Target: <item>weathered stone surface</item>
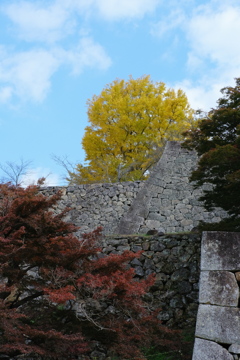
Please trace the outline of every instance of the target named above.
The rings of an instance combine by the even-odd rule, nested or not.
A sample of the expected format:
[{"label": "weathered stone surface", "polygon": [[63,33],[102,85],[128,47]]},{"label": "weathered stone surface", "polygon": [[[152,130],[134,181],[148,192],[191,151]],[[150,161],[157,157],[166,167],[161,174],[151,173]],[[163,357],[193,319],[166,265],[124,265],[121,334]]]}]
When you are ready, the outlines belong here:
[{"label": "weathered stone surface", "polygon": [[[162,157],[151,172],[149,179],[145,182],[145,186],[141,189],[133,201],[130,209],[121,219],[115,233],[125,233],[136,232],[136,228],[139,227],[137,232],[144,233],[153,228],[159,229],[160,226],[164,232],[189,231],[198,224],[199,220],[204,220],[208,222],[216,221],[217,217],[220,218],[226,214],[221,210],[217,209],[210,213],[206,211],[202,208],[202,204],[198,201],[199,196],[203,193],[203,189],[194,189],[192,184],[189,181],[189,177],[192,171],[196,166],[198,158],[196,152],[187,150],[181,147],[181,143],[174,141],[169,141],[166,145]],[[138,215],[145,220],[139,224],[136,220]]]},{"label": "weathered stone surface", "polygon": [[104,234],[125,234],[140,233],[145,234],[150,229],[156,228],[157,231],[170,232],[188,231],[197,226],[200,220],[204,220],[207,222],[213,222],[225,215],[224,211],[216,209],[212,212],[208,212],[203,209],[202,205],[198,200],[199,196],[203,193],[203,189],[194,189],[192,184],[189,181],[189,176],[196,165],[198,159],[196,153],[182,148],[180,142],[170,141],[166,146],[163,155],[152,171],[147,181],[126,182],[109,184],[86,184],[64,187],[50,187],[42,188],[40,191],[46,195],[51,195],[60,190],[64,195],[54,210],[58,213],[63,210],[66,206],[72,208],[65,219],[72,222],[77,226],[80,226],[79,234],[94,230],[97,226],[102,226]]},{"label": "weathered stone surface", "polygon": [[137,266],[136,268],[135,266],[135,271],[136,275],[141,276],[141,277],[144,276],[145,273],[144,272],[143,268],[141,266]]},{"label": "weathered stone surface", "polygon": [[202,237],[201,260],[201,270],[231,270],[235,271],[240,268],[240,259],[239,255],[240,251],[240,233],[232,232],[233,233],[225,232],[204,232]]},{"label": "weathered stone surface", "polygon": [[218,342],[227,344],[231,344],[235,343],[240,345],[240,308],[225,307],[210,305],[204,305],[200,304],[198,310],[196,329],[196,336],[202,338]]},{"label": "weathered stone surface", "polygon": [[184,280],[188,279],[190,274],[190,271],[188,269],[184,268],[181,268],[179,269],[172,274],[171,279],[172,280],[176,281],[177,280],[181,281]]},{"label": "weathered stone surface", "polygon": [[102,352],[96,350],[91,353],[91,358],[94,359],[102,360],[106,359],[106,354]]},{"label": "weathered stone surface", "polygon": [[184,294],[188,294],[190,293],[192,289],[192,285],[187,281],[182,281],[180,282],[179,282],[177,287],[178,293],[182,295]]},{"label": "weathered stone surface", "polygon": [[195,341],[193,355],[192,360],[234,360],[233,356],[224,348],[218,344],[214,342],[202,339],[196,338]]},{"label": "weathered stone surface", "polygon": [[[47,187],[40,190],[44,195],[52,195],[60,190],[64,194],[54,210],[58,213],[66,207],[70,207],[71,209],[66,218],[67,221],[73,222],[76,226],[80,226],[79,234],[93,230],[98,226],[103,226],[104,234],[113,233],[120,219],[129,209],[133,201],[140,189],[144,186],[145,182],[136,181],[134,182],[128,182],[109,184],[86,184],[64,187]],[[144,221],[146,214],[143,214],[142,221],[140,215],[136,213],[136,218],[131,219],[133,222],[138,224]]]},{"label": "weathered stone surface", "polygon": [[233,306],[237,307],[238,303],[239,295],[239,288],[234,274],[226,271],[201,271],[200,279],[200,283],[199,302],[201,303],[226,306]]},{"label": "weathered stone surface", "polygon": [[[173,235],[153,236],[148,237],[137,235],[130,235],[104,236],[99,245],[104,247],[104,255],[121,253],[122,247],[129,246],[131,251],[136,251],[143,250],[142,254],[137,258],[131,261],[130,265],[135,269],[137,277],[146,278],[149,273],[156,273],[155,282],[152,286],[149,293],[145,296],[151,307],[161,309],[158,318],[161,318],[164,324],[171,326],[182,328],[189,328],[195,326],[198,304],[198,293],[199,271],[201,236],[197,234],[178,234]],[[186,258],[184,254],[188,255]]]},{"label": "weathered stone surface", "polygon": [[228,351],[231,353],[236,354],[240,354],[240,345],[238,344],[233,344],[229,347]]}]

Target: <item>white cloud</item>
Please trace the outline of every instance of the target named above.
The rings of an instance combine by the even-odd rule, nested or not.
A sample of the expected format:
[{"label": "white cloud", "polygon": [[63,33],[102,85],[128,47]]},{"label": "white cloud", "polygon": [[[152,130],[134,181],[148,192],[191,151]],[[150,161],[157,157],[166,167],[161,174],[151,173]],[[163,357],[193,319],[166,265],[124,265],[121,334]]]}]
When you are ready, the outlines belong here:
[{"label": "white cloud", "polygon": [[53,43],[67,37],[67,36],[75,33],[77,29],[77,24],[76,20],[77,16],[82,16],[83,18],[95,16],[97,15],[111,21],[127,18],[128,19],[141,18],[146,14],[154,11],[157,7],[161,0],[121,0],[119,3],[119,0],[57,0],[46,3],[45,1],[30,1],[25,0],[21,1],[15,1],[1,7],[1,12],[5,14],[11,21],[15,29],[17,36],[26,41],[39,41],[49,43]]},{"label": "white cloud", "polygon": [[109,20],[116,20],[124,18],[141,18],[147,13],[154,11],[160,2],[159,0],[120,0],[122,1],[116,0],[95,0],[95,4],[100,12],[100,15]]},{"label": "white cloud", "polygon": [[65,56],[67,61],[72,65],[73,70],[73,74],[78,74],[82,72],[84,67],[96,67],[102,70],[105,70],[111,66],[111,61],[110,57],[106,54],[104,49],[101,45],[97,44],[90,38],[82,38],[79,43],[76,49],[72,51],[65,52]]},{"label": "white cloud", "polygon": [[36,41],[53,42],[59,40],[63,37],[67,36],[73,29],[74,24],[70,19],[70,14],[67,8],[56,2],[47,7],[46,5],[39,2],[20,1],[20,2],[11,3],[4,8],[2,10],[17,27],[17,32],[19,37],[27,41]]},{"label": "white cloud", "polygon": [[45,98],[51,87],[51,81],[53,74],[57,72],[61,66],[66,64],[70,66],[70,71],[77,76],[87,67],[105,70],[111,66],[111,60],[102,46],[89,37],[83,36],[81,31],[83,27],[82,23],[86,17],[98,15],[108,20],[118,20],[124,18],[139,18],[152,11],[156,8],[160,0],[124,0],[120,2],[116,0],[61,0],[43,1],[15,0],[0,6],[0,12],[10,19],[9,28],[11,33],[27,43],[24,50],[18,51],[17,47],[10,50],[6,47],[0,46],[0,102],[7,102],[15,96],[25,100],[41,101]]},{"label": "white cloud", "polygon": [[4,86],[0,88],[0,101],[1,103],[5,103],[9,100],[11,99],[13,90],[11,87],[12,86]]},{"label": "white cloud", "polygon": [[3,83],[4,85],[0,90],[0,101],[5,102],[15,95],[23,100],[32,100],[38,102],[43,101],[51,87],[51,79],[55,72],[57,72],[62,65],[68,64],[73,74],[79,75],[85,67],[94,67],[105,71],[111,64],[111,60],[102,47],[90,38],[85,38],[80,40],[80,44],[69,50],[59,47],[53,47],[52,49],[36,48],[23,52],[9,53],[5,51],[0,58],[0,84]]},{"label": "white cloud", "polygon": [[52,174],[49,170],[44,168],[39,167],[34,169],[29,169],[29,171],[22,177],[21,181],[21,185],[24,187],[35,184],[37,184],[37,182],[40,178],[44,177],[46,178],[45,185],[48,186],[56,186],[60,185],[61,180],[58,174]]},{"label": "white cloud", "polygon": [[50,79],[54,72],[58,69],[60,62],[58,58],[49,52],[43,49],[35,49],[29,51],[12,54],[8,54],[5,58],[0,61],[0,81],[9,85],[5,87],[5,92],[9,97],[14,94],[26,100],[31,98],[35,101],[42,101],[46,95],[50,87]]},{"label": "white cloud", "polygon": [[104,0],[58,0],[58,2],[70,10],[89,16],[95,16],[97,10],[97,14],[107,20],[117,20],[126,18],[127,19],[141,18],[148,13],[152,12],[156,9],[158,5],[162,3],[162,0]]},{"label": "white cloud", "polygon": [[151,34],[155,36],[161,37],[165,36],[171,31],[177,28],[185,27],[184,26],[184,24],[186,20],[186,16],[182,9],[178,8],[176,8],[176,9],[170,12],[169,15],[164,14],[164,15],[161,20],[154,24],[152,24],[151,30]]},{"label": "white cloud", "polygon": [[187,78],[174,86],[180,87],[185,91],[190,103],[193,108],[200,108],[203,110],[208,110],[213,107],[216,107],[216,102],[221,96],[220,89],[227,86],[235,86],[234,78],[240,76],[240,48],[238,45],[238,39],[240,32],[240,6],[232,4],[226,1],[221,2],[214,0],[205,5],[197,8],[195,10],[185,27],[186,34],[189,45],[188,59],[187,66],[191,77],[196,79],[191,81]]},{"label": "white cloud", "polygon": [[174,88],[178,89],[181,88],[186,94],[188,98],[190,104],[195,110],[200,109],[204,111],[208,111],[212,108],[215,108],[217,105],[217,100],[222,97],[220,90],[225,87],[231,86],[235,87],[235,78],[239,77],[240,71],[240,64],[238,70],[236,74],[236,69],[229,69],[229,71],[226,69],[221,72],[210,72],[205,75],[207,76],[200,77],[195,81],[193,81],[186,79],[180,82],[174,84]]},{"label": "white cloud", "polygon": [[[105,70],[111,65],[111,60],[102,46],[89,37],[81,35],[81,26],[77,29],[75,26],[76,15],[88,10],[97,0],[58,0],[49,2],[14,1],[4,6],[1,6],[1,12],[8,16],[13,27],[11,32],[15,29],[18,36],[21,40],[25,40],[28,43],[24,50],[10,49],[0,45],[0,102],[8,102],[14,95],[23,100],[31,100],[39,102],[45,98],[51,87],[51,81],[53,74],[60,70],[62,65],[69,65],[71,73],[78,75],[87,67]],[[65,38],[70,41],[64,42]]]},{"label": "white cloud", "polygon": [[188,37],[190,42],[191,48],[190,56],[194,56],[201,59],[206,58],[221,65],[225,64],[229,66],[236,66],[239,64],[240,54],[240,47],[237,45],[240,32],[240,7],[225,6],[218,10],[215,8],[211,8],[208,6],[200,10],[200,13],[193,16],[188,25]]},{"label": "white cloud", "polygon": [[216,101],[220,96],[220,89],[226,85],[226,83],[218,82],[214,82],[205,78],[199,81],[195,82],[188,80],[183,80],[182,82],[176,83],[174,87],[177,89],[181,88],[186,94],[188,98],[190,104],[192,108],[196,110],[200,109],[204,111],[208,111],[212,108],[216,106]]}]

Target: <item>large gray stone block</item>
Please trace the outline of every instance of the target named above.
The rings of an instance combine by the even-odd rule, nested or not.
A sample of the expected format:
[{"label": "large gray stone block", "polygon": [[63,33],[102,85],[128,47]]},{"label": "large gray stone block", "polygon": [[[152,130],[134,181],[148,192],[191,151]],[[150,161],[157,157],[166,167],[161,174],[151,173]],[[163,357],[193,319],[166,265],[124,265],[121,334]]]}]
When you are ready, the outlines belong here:
[{"label": "large gray stone block", "polygon": [[233,360],[233,356],[224,348],[218,344],[214,342],[197,338],[196,337],[194,347],[193,356],[192,360]]},{"label": "large gray stone block", "polygon": [[240,309],[231,307],[225,307],[210,305],[204,305],[200,304],[198,310],[197,320],[196,327],[196,336],[202,338],[215,341],[220,343],[231,344],[240,344]]},{"label": "large gray stone block", "polygon": [[239,292],[239,288],[235,277],[233,273],[226,271],[201,271],[200,279],[200,283],[199,302],[201,303],[226,306],[233,306],[238,307]]},{"label": "large gray stone block", "polygon": [[240,233],[228,232],[220,232],[213,231],[209,232],[204,232],[202,238],[201,261],[201,270],[235,270],[240,269]]}]

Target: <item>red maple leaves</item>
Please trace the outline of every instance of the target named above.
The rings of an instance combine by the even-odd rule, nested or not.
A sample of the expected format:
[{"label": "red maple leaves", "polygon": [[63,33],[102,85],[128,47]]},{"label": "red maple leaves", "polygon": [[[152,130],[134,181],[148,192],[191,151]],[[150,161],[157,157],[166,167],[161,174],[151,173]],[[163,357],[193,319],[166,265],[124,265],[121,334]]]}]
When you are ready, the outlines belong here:
[{"label": "red maple leaves", "polygon": [[140,281],[135,278],[134,270],[125,265],[137,255],[127,251],[120,255],[100,256],[99,240],[101,228],[89,234],[84,234],[80,240],[74,234],[77,229],[74,225],[64,222],[66,212],[56,215],[53,211],[54,206],[61,197],[61,192],[48,198],[38,193],[38,186],[31,186],[25,189],[7,184],[1,184],[0,189],[0,329],[1,334],[0,351],[12,355],[33,353],[60,359],[73,359],[75,355],[89,352],[93,344],[97,341],[102,343],[105,349],[126,358],[141,355],[142,345],[150,345],[154,341],[158,344],[166,343],[169,331],[162,327],[157,319],[149,313],[149,309],[143,301],[142,296],[154,282],[153,277]]}]

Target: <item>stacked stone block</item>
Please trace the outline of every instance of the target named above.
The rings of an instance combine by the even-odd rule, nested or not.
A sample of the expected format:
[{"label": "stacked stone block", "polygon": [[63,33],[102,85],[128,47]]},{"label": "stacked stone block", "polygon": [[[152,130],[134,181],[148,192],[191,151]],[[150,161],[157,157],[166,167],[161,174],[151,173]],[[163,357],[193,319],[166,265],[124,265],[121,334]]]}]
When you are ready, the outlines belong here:
[{"label": "stacked stone block", "polygon": [[138,278],[145,278],[152,273],[156,273],[156,280],[154,285],[146,296],[147,303],[154,309],[161,309],[157,316],[167,326],[180,329],[193,328],[195,327],[198,305],[200,254],[201,237],[200,234],[174,234],[176,235],[152,236],[108,236],[103,238],[100,245],[103,249],[104,254],[121,253],[125,250],[130,250],[134,252],[142,251],[142,255],[131,262],[130,266],[134,268]]},{"label": "stacked stone block", "polygon": [[164,232],[171,233],[183,231],[189,231],[198,225],[199,221],[212,222],[218,222],[227,215],[222,209],[215,209],[211,212],[206,211],[198,199],[203,194],[204,190],[210,189],[210,185],[206,184],[201,188],[194,189],[194,184],[189,182],[189,178],[192,172],[196,167],[198,159],[196,152],[185,150],[178,141],[169,141],[166,145],[164,152],[161,158],[143,187],[140,190],[128,212],[121,220],[116,233],[129,234],[138,232],[145,233],[150,229],[154,228]]},{"label": "stacked stone block", "polygon": [[196,336],[194,348],[193,360],[240,360],[240,319],[239,296],[240,266],[240,233],[210,232],[203,233],[201,249],[201,267],[199,301],[200,305],[198,311],[196,329]]},{"label": "stacked stone block", "polygon": [[110,184],[87,184],[64,187],[46,187],[41,189],[42,193],[47,196],[51,196],[60,190],[62,194],[62,198],[61,199],[55,208],[55,212],[58,213],[62,211],[67,207],[71,209],[67,215],[66,220],[71,222],[80,227],[79,234],[92,231],[99,226],[103,227],[105,235],[109,233],[113,234],[120,218],[127,212],[138,192],[144,184],[144,182],[137,181],[133,182],[126,182]]},{"label": "stacked stone block", "polygon": [[179,142],[172,141],[167,143],[163,154],[158,163],[152,171],[147,181],[141,181],[106,184],[87,184],[75,186],[63,187],[48,187],[41,190],[46,195],[54,194],[56,191],[61,190],[63,195],[61,200],[55,210],[57,212],[63,210],[66,206],[72,208],[66,219],[81,227],[80,232],[88,232],[94,230],[97,226],[102,226],[105,234],[131,234],[138,233],[145,234],[150,229],[157,229],[166,233],[183,232],[189,231],[198,225],[201,220],[208,222],[217,222],[227,215],[220,209],[215,209],[210,212],[206,211],[198,199],[210,185],[205,185],[200,189],[195,189],[193,185],[189,180],[192,170],[196,168],[198,158],[195,152],[184,149]]},{"label": "stacked stone block", "polygon": [[[99,241],[99,245],[102,249],[101,256],[112,254],[121,254],[126,250],[130,250],[134,252],[142,251],[141,256],[132,260],[129,266],[135,268],[136,278],[145,278],[150,274],[155,273],[156,275],[154,284],[145,296],[145,300],[150,308],[157,311],[156,317],[161,320],[163,324],[176,329],[185,329],[190,332],[195,328],[198,305],[199,281],[201,237],[200,234],[174,234],[176,235],[152,236],[141,236],[137,235],[127,236],[103,236]],[[10,360],[45,360],[39,356],[27,357],[21,356],[12,357],[5,355],[0,356],[1,359]],[[109,359],[107,353],[103,350],[95,349],[91,354],[92,359],[100,360]],[[86,356],[79,356],[78,358],[84,360]],[[110,309],[106,307],[105,311],[108,312]],[[77,312],[77,305],[75,308]],[[205,360],[205,358],[200,359]]]}]

